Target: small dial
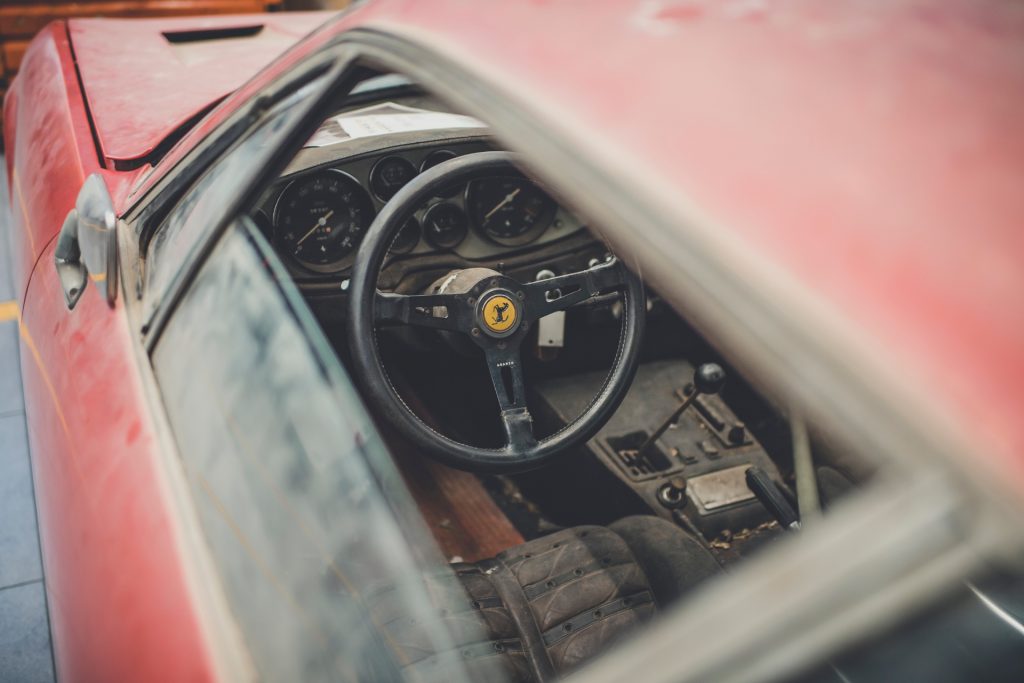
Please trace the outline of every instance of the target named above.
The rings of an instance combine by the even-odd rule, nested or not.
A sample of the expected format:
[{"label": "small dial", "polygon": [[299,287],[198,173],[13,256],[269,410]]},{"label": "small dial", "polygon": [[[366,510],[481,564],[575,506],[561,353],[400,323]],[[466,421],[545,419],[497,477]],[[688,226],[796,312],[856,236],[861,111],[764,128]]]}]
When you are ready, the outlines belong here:
[{"label": "small dial", "polygon": [[[421,163],[420,171],[424,172],[437,165],[456,157],[456,153],[445,149],[432,151]],[[458,194],[461,185],[457,183],[453,183],[442,188],[436,192],[436,196],[444,198],[451,198]]]},{"label": "small dial", "polygon": [[467,234],[468,223],[465,213],[456,205],[449,203],[438,203],[429,208],[423,218],[423,231],[426,238],[432,245],[441,248],[451,248],[461,243]]},{"label": "small dial", "polygon": [[370,185],[373,192],[381,201],[388,201],[406,184],[416,176],[417,171],[411,162],[401,157],[389,156],[381,159],[374,166],[370,174]]},{"label": "small dial", "polygon": [[338,171],[329,170],[293,181],[284,191],[278,200],[275,212],[275,225],[279,243],[284,251],[305,265],[322,268],[335,263],[352,253],[358,245],[374,216],[373,205],[368,195],[353,177]]},{"label": "small dial", "polygon": [[510,246],[526,244],[539,236],[551,223],[557,209],[555,202],[539,187],[525,178],[511,176],[489,178],[473,181],[467,189],[467,208],[475,225],[486,236],[496,243]]},{"label": "small dial", "polygon": [[393,254],[404,254],[413,250],[419,242],[421,234],[421,229],[418,220],[414,217],[410,217],[403,226],[393,241],[389,250]]}]

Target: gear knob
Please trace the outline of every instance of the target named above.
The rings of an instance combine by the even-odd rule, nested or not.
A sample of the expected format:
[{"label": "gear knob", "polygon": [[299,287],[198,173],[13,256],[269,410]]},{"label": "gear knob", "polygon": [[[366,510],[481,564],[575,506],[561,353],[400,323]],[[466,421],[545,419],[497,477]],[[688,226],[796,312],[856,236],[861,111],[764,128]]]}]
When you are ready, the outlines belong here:
[{"label": "gear knob", "polygon": [[701,394],[717,394],[724,386],[726,379],[726,374],[723,368],[719,365],[715,363],[706,363],[701,365],[695,370],[693,378],[693,384],[697,392]]}]

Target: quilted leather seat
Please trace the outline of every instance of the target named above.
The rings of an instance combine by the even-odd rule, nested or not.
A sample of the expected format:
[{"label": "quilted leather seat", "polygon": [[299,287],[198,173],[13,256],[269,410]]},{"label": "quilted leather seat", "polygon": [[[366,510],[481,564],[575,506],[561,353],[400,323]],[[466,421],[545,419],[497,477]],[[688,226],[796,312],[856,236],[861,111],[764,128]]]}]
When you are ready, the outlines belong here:
[{"label": "quilted leather seat", "polygon": [[[472,680],[554,681],[591,659],[654,617],[659,609],[720,569],[708,551],[681,528],[653,516],[624,518],[609,527],[585,526],[567,529],[523,544],[477,564],[454,564],[455,581],[470,596],[471,612],[448,616],[447,625],[457,643]],[[413,680],[444,680],[430,665],[436,657],[421,657],[406,670],[406,677]],[[435,596],[458,587],[449,585],[444,588],[432,587]]]}]

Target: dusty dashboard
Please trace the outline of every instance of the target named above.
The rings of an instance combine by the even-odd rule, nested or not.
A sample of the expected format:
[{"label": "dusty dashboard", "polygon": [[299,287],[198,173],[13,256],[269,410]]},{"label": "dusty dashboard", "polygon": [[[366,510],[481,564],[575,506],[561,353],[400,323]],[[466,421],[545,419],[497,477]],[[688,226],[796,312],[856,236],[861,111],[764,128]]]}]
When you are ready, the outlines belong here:
[{"label": "dusty dashboard", "polygon": [[[310,292],[343,290],[363,237],[381,208],[408,182],[427,169],[455,157],[495,149],[486,127],[456,128],[405,131],[360,137],[303,149],[259,201],[254,216],[300,287]],[[484,265],[502,270],[526,270],[565,254],[581,255],[581,246],[601,250],[577,217],[557,203],[541,186],[523,176],[481,177],[443,190],[417,210],[393,242],[380,285],[400,289],[421,286],[416,274],[448,268]]]}]

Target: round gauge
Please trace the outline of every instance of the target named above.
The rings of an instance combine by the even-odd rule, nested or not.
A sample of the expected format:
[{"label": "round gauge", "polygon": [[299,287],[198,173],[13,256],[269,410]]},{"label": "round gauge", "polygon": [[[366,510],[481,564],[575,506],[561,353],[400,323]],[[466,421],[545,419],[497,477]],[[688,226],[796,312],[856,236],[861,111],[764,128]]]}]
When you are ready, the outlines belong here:
[{"label": "round gauge", "polygon": [[493,241],[503,245],[513,246],[525,244],[537,238],[550,224],[554,217],[557,208],[555,202],[539,187],[525,178],[511,176],[481,179],[471,182],[467,190],[467,209],[477,229]]},{"label": "round gauge", "polygon": [[[421,163],[420,170],[424,172],[431,168],[458,156],[454,152],[444,149],[440,150],[436,150],[427,155]],[[437,191],[437,196],[445,198],[450,198],[458,194],[460,187],[458,183],[444,187]]]},{"label": "round gauge", "polygon": [[465,213],[456,205],[449,203],[438,203],[429,208],[423,218],[423,232],[428,241],[435,246],[441,248],[450,248],[459,244],[467,236],[467,219]]},{"label": "round gauge", "polygon": [[412,163],[401,157],[389,156],[381,159],[375,164],[370,174],[370,186],[374,194],[382,201],[388,201],[407,183],[418,173]]},{"label": "round gauge", "polygon": [[298,179],[289,184],[279,198],[275,209],[275,223],[279,244],[283,250],[305,265],[315,267],[323,267],[337,262],[354,251],[374,217],[374,211],[371,199],[354,178],[339,171],[329,170]]},{"label": "round gauge", "polygon": [[420,225],[415,217],[410,217],[406,222],[394,239],[389,250],[391,254],[404,254],[413,250],[419,242],[421,233]]}]

